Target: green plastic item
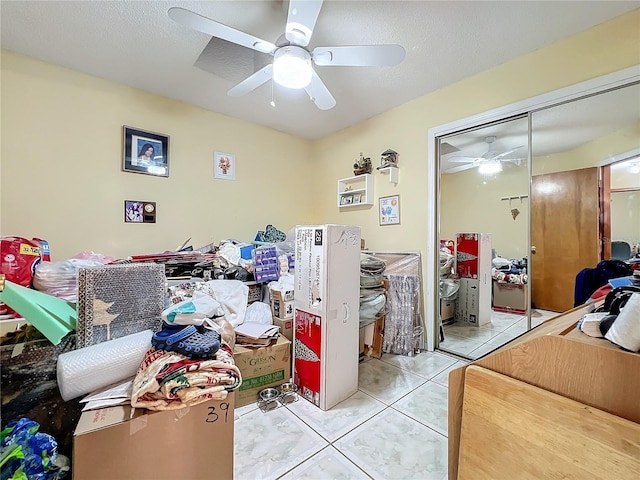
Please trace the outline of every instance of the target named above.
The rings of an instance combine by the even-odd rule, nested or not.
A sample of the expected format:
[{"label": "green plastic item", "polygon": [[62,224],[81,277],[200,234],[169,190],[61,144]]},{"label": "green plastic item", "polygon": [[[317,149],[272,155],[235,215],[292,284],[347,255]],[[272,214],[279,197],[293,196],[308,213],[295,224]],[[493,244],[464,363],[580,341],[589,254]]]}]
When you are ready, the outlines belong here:
[{"label": "green plastic item", "polygon": [[0,300],[18,312],[50,341],[55,345],[59,344],[63,337],[76,328],[77,320],[77,315],[75,307],[64,300],[32,289],[26,288],[9,281],[5,281],[4,291],[0,292]]}]

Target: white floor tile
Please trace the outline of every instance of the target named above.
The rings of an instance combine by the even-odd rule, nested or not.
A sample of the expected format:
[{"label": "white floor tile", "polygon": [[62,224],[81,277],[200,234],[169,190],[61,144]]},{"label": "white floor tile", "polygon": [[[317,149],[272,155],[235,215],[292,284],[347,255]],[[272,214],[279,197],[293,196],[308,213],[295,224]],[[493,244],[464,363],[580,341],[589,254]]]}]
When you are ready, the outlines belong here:
[{"label": "white floor tile", "polygon": [[249,404],[241,407],[235,408],[234,412],[236,419],[240,416],[245,415],[258,408],[257,402],[253,402]]},{"label": "white floor tile", "polygon": [[486,354],[491,352],[497,348],[499,348],[499,346],[491,343],[486,343],[475,349],[469,353],[469,356],[475,360],[485,355]]},{"label": "white floor tile", "polygon": [[513,328],[509,328],[503,332],[489,339],[486,343],[497,346],[501,346],[505,344],[524,333],[525,333],[526,329],[521,327],[515,324]]},{"label": "white floor tile", "polygon": [[360,391],[327,411],[322,410],[306,400],[302,399],[287,406],[294,414],[327,440],[332,442],[347,433],[386,408],[385,404]]},{"label": "white floor tile", "polygon": [[466,338],[481,342],[485,342],[490,338],[501,332],[498,328],[491,325],[480,327],[473,326],[468,324],[455,324],[444,328],[445,333],[445,337],[452,335],[463,338]]},{"label": "white floor tile", "polygon": [[407,479],[416,479],[427,480],[444,478],[447,471],[447,439],[429,428],[392,409],[387,409],[372,419],[337,441],[334,446],[348,458],[375,479],[384,480]]},{"label": "white floor tile", "polygon": [[519,314],[515,314],[503,312],[498,312],[492,311],[491,318],[491,325],[492,325],[499,329],[505,329],[509,327],[519,320],[523,318],[523,315]]},{"label": "white floor tile", "polygon": [[467,364],[467,362],[458,361],[452,365],[442,372],[433,378],[432,377],[432,381],[437,383],[443,386],[448,387],[448,383],[449,373],[453,370],[461,367]]},{"label": "white floor tile", "polygon": [[467,355],[471,351],[481,346],[485,342],[481,342],[469,339],[465,339],[451,335],[452,336],[446,336],[444,341],[439,343],[439,348],[443,348],[450,351],[454,352],[460,355]]},{"label": "white floor tile", "polygon": [[431,378],[456,362],[450,357],[433,352],[422,352],[410,357],[408,356],[389,354],[384,354],[381,359],[382,361],[425,378],[427,379]]},{"label": "white floor tile", "polygon": [[420,385],[426,382],[426,379],[417,375],[408,372],[387,363],[375,359],[359,365],[359,389],[385,404],[389,405],[408,393]]},{"label": "white floor tile", "polygon": [[448,388],[431,381],[429,381],[398,401],[391,407],[446,436],[448,428]]},{"label": "white floor tile", "polygon": [[321,479],[334,480],[370,480],[370,477],[364,473],[344,456],[333,447],[329,446],[306,461],[279,479],[282,480],[317,480]]},{"label": "white floor tile", "polygon": [[269,480],[277,478],[309,458],[328,445],[324,439],[301,421],[290,411],[282,407],[266,413],[256,410],[241,416],[235,421],[234,432],[234,480]]}]

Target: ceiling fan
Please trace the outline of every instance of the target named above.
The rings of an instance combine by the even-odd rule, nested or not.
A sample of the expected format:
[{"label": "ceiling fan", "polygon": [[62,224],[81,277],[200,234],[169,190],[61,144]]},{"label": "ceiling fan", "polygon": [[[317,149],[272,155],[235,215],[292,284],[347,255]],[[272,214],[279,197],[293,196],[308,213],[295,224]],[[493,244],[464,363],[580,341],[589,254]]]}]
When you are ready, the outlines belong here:
[{"label": "ceiling fan", "polygon": [[399,45],[377,45],[353,46],[315,47],[312,51],[308,48],[323,0],[290,0],[284,36],[275,44],[238,30],[181,7],[170,8],[168,14],[171,19],[180,24],[215,37],[273,56],[273,62],[253,74],[229,90],[228,96],[242,96],[271,80],[284,87],[294,89],[304,89],[311,99],[320,110],[332,109],[336,104],[335,99],[315,71],[312,65],[323,66],[394,66],[402,62],[405,57],[405,49]]},{"label": "ceiling fan", "polygon": [[502,162],[510,162],[518,165],[527,158],[522,157],[518,158],[511,158],[507,156],[524,147],[522,145],[503,152],[498,152],[493,150],[493,144],[497,138],[496,136],[487,136],[484,140],[488,145],[488,150],[483,154],[478,157],[462,156],[453,156],[447,160],[451,163],[463,163],[467,164],[445,170],[446,173],[453,173],[469,169],[478,167],[481,174],[491,175],[502,171]]}]

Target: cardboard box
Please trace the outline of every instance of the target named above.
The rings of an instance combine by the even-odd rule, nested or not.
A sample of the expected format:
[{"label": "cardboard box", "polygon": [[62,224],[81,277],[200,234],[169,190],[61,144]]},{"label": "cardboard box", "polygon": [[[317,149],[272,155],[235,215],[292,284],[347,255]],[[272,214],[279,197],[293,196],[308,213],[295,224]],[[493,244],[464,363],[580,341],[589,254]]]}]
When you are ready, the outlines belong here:
[{"label": "cardboard box", "polygon": [[257,393],[264,388],[278,385],[290,381],[291,375],[291,341],[281,335],[276,343],[267,347],[249,348],[236,345],[234,349],[234,359],[236,366],[240,369],[242,377],[242,385],[235,392],[237,408],[257,401]]},{"label": "cardboard box", "polygon": [[270,290],[271,307],[273,316],[282,319],[293,319],[294,313],[294,291],[286,291],[284,292],[276,290]]},{"label": "cardboard box", "polygon": [[293,319],[289,319],[285,320],[277,318],[278,317],[273,317],[273,324],[279,326],[281,335],[282,335],[292,342],[293,342]]},{"label": "cardboard box", "polygon": [[494,280],[493,285],[493,309],[497,311],[508,312],[522,314],[526,314],[528,301],[527,302],[528,293],[526,285],[522,285],[507,283],[500,283]]},{"label": "cardboard box", "polygon": [[[467,278],[461,278],[460,285],[456,302],[454,314],[456,321],[464,322],[474,326],[482,326],[491,323],[491,315],[490,292],[488,288],[479,280]],[[489,293],[488,297],[485,293]],[[488,306],[486,303],[488,299]]]},{"label": "cardboard box", "polygon": [[226,400],[220,401],[211,400],[189,408],[171,411],[150,411],[122,406],[84,412],[81,416],[74,434],[73,465],[73,479],[80,480],[172,479],[229,479],[233,477],[234,438],[234,393],[230,393]]}]

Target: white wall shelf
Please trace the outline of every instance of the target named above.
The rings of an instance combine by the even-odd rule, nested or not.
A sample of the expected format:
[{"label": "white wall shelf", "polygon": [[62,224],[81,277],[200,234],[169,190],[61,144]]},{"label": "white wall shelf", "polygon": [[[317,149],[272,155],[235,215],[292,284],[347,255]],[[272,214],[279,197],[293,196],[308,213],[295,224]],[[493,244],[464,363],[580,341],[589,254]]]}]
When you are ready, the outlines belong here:
[{"label": "white wall shelf", "polygon": [[372,174],[363,174],[338,180],[337,185],[337,206],[340,208],[354,207],[360,205],[373,205],[374,195],[374,180]]},{"label": "white wall shelf", "polygon": [[380,173],[389,175],[389,182],[397,185],[398,183],[399,173],[399,169],[400,168],[391,166],[392,167],[388,167],[379,169]]}]

